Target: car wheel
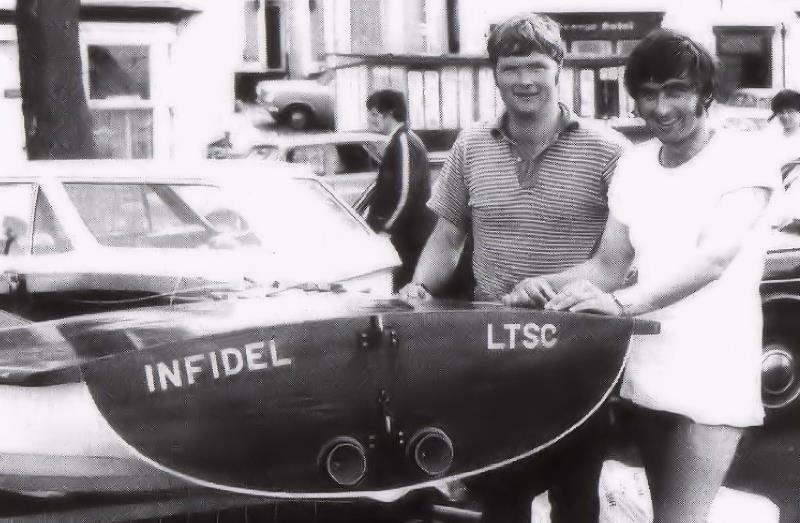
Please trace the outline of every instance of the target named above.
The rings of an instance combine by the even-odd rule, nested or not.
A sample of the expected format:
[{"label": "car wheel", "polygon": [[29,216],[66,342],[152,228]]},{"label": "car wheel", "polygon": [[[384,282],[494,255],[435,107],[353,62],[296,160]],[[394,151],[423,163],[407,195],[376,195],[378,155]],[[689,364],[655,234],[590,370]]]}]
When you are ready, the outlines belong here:
[{"label": "car wheel", "polygon": [[305,130],[311,127],[314,118],[312,112],[309,108],[301,106],[296,106],[287,109],[284,118],[284,120],[289,127],[294,130]]},{"label": "car wheel", "polygon": [[800,337],[800,328],[795,324],[800,311],[799,304],[781,305],[765,306],[764,317],[764,333],[762,353],[762,399],[767,415],[768,422],[782,418],[785,413],[800,408]]}]

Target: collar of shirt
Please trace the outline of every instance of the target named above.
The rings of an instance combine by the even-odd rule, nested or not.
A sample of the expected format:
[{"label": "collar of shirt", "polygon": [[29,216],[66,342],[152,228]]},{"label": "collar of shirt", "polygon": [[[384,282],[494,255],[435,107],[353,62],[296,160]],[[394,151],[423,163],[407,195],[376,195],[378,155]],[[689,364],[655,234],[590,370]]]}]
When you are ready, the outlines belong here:
[{"label": "collar of shirt", "polygon": [[578,129],[580,122],[574,114],[564,105],[559,103],[560,116],[557,130],[550,138],[543,148],[534,156],[522,153],[519,145],[508,133],[506,127],[508,116],[504,111],[490,131],[494,138],[507,144],[516,160],[517,164],[517,174],[519,183],[522,188],[531,188],[535,185],[540,169],[542,156],[558,139],[562,131]]},{"label": "collar of shirt", "polygon": [[[556,140],[559,134],[565,130],[572,130],[577,129],[580,125],[580,120],[576,117],[574,113],[563,104],[558,104],[560,110],[558,130],[545,148],[545,149]],[[506,126],[508,118],[508,112],[503,112],[492,127],[490,131],[492,136],[496,139],[501,140],[506,140],[516,145],[516,141],[508,134]]]},{"label": "collar of shirt", "polygon": [[388,135],[388,139],[387,142],[392,140],[392,139],[399,131],[405,127],[405,122],[400,122],[394,127]]}]

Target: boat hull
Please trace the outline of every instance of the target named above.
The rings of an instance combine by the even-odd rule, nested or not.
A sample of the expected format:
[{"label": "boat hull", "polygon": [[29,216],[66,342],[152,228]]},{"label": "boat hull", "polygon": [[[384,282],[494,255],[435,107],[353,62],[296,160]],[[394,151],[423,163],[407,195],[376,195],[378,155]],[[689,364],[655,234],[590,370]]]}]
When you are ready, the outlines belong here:
[{"label": "boat hull", "polygon": [[[129,350],[88,361],[80,368],[96,406],[117,434],[144,460],[191,483],[245,494],[305,498],[400,496],[409,490],[480,473],[535,454],[572,432],[599,408],[620,378],[634,322],[597,316],[492,307],[481,309],[387,310],[293,323],[238,325],[236,329],[185,337],[186,331],[175,327],[172,336],[159,332],[160,343],[145,350]],[[101,339],[118,345],[143,336],[133,327],[105,330]],[[329,467],[353,468],[339,481]],[[325,455],[338,445],[344,445],[340,459]],[[431,447],[419,449],[419,438],[427,438]],[[70,340],[78,347],[86,336]]]}]

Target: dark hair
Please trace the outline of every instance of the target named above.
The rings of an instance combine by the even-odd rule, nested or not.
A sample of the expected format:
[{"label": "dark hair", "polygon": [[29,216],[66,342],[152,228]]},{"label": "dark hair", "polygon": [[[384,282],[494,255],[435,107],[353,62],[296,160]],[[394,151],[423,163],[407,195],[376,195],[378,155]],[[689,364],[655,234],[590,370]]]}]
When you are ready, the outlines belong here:
[{"label": "dark hair", "polygon": [[789,89],[783,89],[774,95],[771,101],[771,105],[770,105],[773,115],[787,109],[791,109],[800,111],[800,92]]},{"label": "dark hair", "polygon": [[367,110],[375,109],[382,114],[390,113],[394,119],[400,122],[405,122],[407,119],[407,109],[404,95],[399,91],[391,89],[383,89],[373,92],[367,99],[366,104]]},{"label": "dark hair", "polygon": [[687,36],[665,29],[655,29],[637,44],[628,58],[624,76],[625,89],[636,100],[641,85],[647,82],[655,82],[662,83],[673,78],[686,78],[693,82],[700,95],[702,106],[708,109],[718,90],[718,67],[715,59],[706,49]]},{"label": "dark hair", "polygon": [[492,27],[487,43],[487,49],[492,67],[496,66],[499,58],[506,56],[524,56],[536,51],[547,55],[560,65],[562,63],[565,52],[565,47],[560,34],[560,26],[548,16],[535,13],[528,13],[512,17],[497,25]]}]

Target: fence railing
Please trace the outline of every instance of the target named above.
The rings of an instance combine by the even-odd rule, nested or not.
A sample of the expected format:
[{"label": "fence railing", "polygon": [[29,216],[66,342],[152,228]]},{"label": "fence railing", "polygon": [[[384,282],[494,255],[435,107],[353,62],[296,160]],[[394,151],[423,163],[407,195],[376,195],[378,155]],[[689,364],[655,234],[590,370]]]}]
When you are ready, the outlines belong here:
[{"label": "fence railing", "polygon": [[[503,104],[495,86],[493,71],[486,57],[454,55],[433,56],[421,55],[350,55],[331,56],[336,75],[336,127],[341,130],[365,129],[367,125],[367,113],[364,102],[370,93],[381,88],[394,88],[406,93],[409,106],[409,120],[412,128],[426,130],[444,130],[461,128],[474,122],[496,119],[503,109]],[[567,55],[559,79],[559,98],[579,115],[605,122],[614,127],[638,126],[641,122],[633,116],[633,102],[623,88],[624,56],[589,56]]]}]

